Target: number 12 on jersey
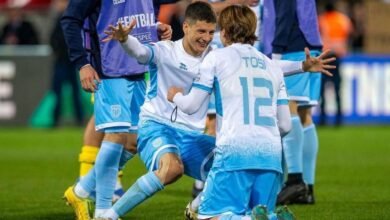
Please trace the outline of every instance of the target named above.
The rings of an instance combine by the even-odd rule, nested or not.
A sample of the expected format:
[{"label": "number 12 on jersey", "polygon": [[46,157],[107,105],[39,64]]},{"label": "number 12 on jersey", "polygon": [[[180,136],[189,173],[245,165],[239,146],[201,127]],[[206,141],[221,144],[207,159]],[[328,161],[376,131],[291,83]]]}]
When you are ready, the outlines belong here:
[{"label": "number 12 on jersey", "polygon": [[[243,106],[244,124],[253,124],[260,126],[276,126],[275,118],[266,116],[261,116],[260,107],[263,106],[272,106],[273,90],[272,81],[262,78],[253,78],[253,80],[249,80],[249,83],[252,83],[252,87],[251,85],[250,88],[254,87],[261,88],[265,88],[269,90],[270,97],[260,97],[260,95],[254,94],[253,95],[255,98],[254,103],[250,103],[248,77],[239,77],[242,89],[243,95]],[[254,112],[254,119],[250,119],[250,112],[252,108]]]}]

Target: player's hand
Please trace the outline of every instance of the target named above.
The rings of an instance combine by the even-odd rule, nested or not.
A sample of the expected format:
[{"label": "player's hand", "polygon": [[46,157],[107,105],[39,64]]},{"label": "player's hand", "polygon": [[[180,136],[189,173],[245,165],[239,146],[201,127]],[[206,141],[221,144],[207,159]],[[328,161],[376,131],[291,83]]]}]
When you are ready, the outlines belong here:
[{"label": "player's hand", "polygon": [[174,96],[178,93],[183,93],[183,89],[178,87],[173,87],[175,86],[171,87],[168,90],[167,97],[168,101],[173,102],[173,100]]},{"label": "player's hand", "polygon": [[[304,73],[305,72],[320,72],[324,74],[329,76],[333,76],[329,71],[330,69],[334,69],[337,67],[333,65],[329,64],[337,59],[335,57],[330,57],[331,52],[330,50],[327,50],[322,53],[318,56],[313,58],[310,54],[310,50],[307,48],[305,48],[305,52],[306,58],[302,65]],[[331,58],[327,58],[327,57],[329,57]]]},{"label": "player's hand", "polygon": [[161,40],[170,40],[172,37],[172,30],[171,26],[167,24],[159,23],[157,27],[157,32]]},{"label": "player's hand", "polygon": [[108,35],[107,36],[106,38],[101,41],[103,42],[107,42],[113,40],[111,39],[117,40],[122,43],[126,42],[128,38],[129,33],[132,31],[136,24],[136,20],[134,19],[133,19],[129,26],[124,26],[119,22],[120,23],[116,26],[111,25],[107,28],[109,29],[103,32]]},{"label": "player's hand", "polygon": [[97,84],[100,83],[100,79],[97,73],[94,68],[90,65],[89,64],[84,66],[79,70],[80,77],[80,81],[83,89],[88,92],[94,92],[97,90],[98,86]]}]

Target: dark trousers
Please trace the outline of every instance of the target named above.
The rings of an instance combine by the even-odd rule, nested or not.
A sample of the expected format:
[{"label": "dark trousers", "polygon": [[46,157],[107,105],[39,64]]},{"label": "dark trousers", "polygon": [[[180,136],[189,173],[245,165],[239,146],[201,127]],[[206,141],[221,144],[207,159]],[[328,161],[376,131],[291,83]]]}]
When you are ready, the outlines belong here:
[{"label": "dark trousers", "polygon": [[336,66],[336,69],[334,69],[330,71],[333,75],[333,77],[325,76],[327,75],[322,74],[321,89],[321,93],[320,114],[320,125],[324,125],[327,124],[327,114],[325,108],[326,103],[325,92],[325,86],[328,82],[329,83],[333,84],[333,86],[336,98],[336,104],[337,110],[335,120],[335,124],[337,125],[341,125],[342,123],[342,110],[340,93],[341,79],[342,81],[339,69],[340,64],[339,57],[336,57],[336,61],[335,61],[331,64]]},{"label": "dark trousers", "polygon": [[72,98],[75,117],[76,115],[77,124],[80,125],[83,123],[84,116],[82,107],[78,75],[73,65],[68,62],[64,62],[56,61],[54,67],[54,73],[52,81],[52,90],[54,91],[56,98],[56,102],[53,114],[54,126],[58,125],[59,119],[61,114],[62,94],[62,88],[65,83],[68,82],[70,83],[72,90]]}]

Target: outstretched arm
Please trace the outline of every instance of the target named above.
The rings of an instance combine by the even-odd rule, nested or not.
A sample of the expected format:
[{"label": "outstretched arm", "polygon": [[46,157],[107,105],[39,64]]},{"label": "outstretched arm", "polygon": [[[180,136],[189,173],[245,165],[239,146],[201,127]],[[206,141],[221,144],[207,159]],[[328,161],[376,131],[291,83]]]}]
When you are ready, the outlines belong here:
[{"label": "outstretched arm", "polygon": [[176,87],[172,87],[168,89],[167,99],[171,102],[172,102],[177,105],[178,108],[185,113],[189,114],[193,114],[198,111],[198,110],[202,104],[202,103],[206,101],[209,94],[206,90],[198,89],[195,87],[192,88],[190,93],[186,95],[183,95],[183,89]]},{"label": "outstretched arm", "polygon": [[334,69],[337,67],[329,64],[337,59],[334,57],[330,57],[331,52],[330,50],[326,50],[316,57],[312,57],[310,54],[310,50],[306,47],[305,50],[306,58],[304,62],[302,64],[302,69],[306,72],[320,72],[326,75],[331,76],[333,75],[329,72],[330,69]]},{"label": "outstretched arm", "polygon": [[110,25],[108,29],[103,33],[107,34],[107,37],[101,41],[106,42],[113,40],[116,40],[120,42],[122,47],[129,55],[133,57],[140,63],[145,64],[149,62],[153,55],[150,49],[146,46],[140,43],[138,39],[130,35],[129,34],[135,26],[136,24],[136,20],[133,20],[129,26],[125,26],[124,28],[120,22],[117,26]]},{"label": "outstretched arm", "polygon": [[322,53],[318,56],[313,58],[310,54],[310,50],[307,48],[305,48],[305,52],[306,58],[303,62],[299,61],[293,61],[273,59],[272,61],[282,69],[283,73],[284,76],[288,76],[305,72],[312,72],[317,73],[319,72],[326,75],[331,76],[333,75],[328,71],[333,68],[334,70],[335,66],[329,64],[337,58],[333,57],[328,58],[330,55],[330,50],[327,50]]}]

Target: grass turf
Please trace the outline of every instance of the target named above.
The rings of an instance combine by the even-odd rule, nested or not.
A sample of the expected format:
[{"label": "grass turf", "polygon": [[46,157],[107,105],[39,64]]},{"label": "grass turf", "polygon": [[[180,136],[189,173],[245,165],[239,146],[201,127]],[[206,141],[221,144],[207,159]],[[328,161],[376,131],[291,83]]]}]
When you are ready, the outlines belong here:
[{"label": "grass turf", "polygon": [[[290,206],[299,219],[327,220],[332,219],[390,219],[390,148],[389,141],[390,127],[357,127],[319,128],[320,147],[315,188],[316,204],[309,206]],[[76,180],[78,173],[78,164],[77,159],[82,139],[82,130],[71,128],[52,130],[35,130],[24,128],[0,128],[0,219],[74,219],[71,209],[65,205],[61,198],[64,190]],[[185,177],[178,182],[170,186],[147,201],[125,217],[125,219],[183,219],[183,210],[190,197],[192,179]],[[137,157],[126,166],[124,182],[127,187],[139,176],[144,173],[145,169]]]}]

